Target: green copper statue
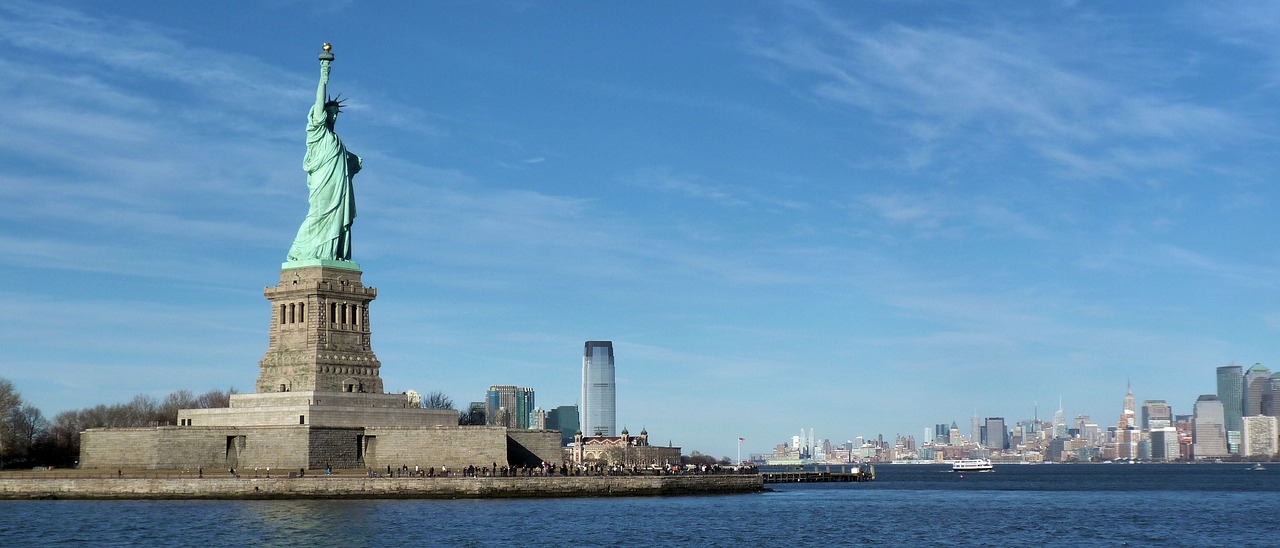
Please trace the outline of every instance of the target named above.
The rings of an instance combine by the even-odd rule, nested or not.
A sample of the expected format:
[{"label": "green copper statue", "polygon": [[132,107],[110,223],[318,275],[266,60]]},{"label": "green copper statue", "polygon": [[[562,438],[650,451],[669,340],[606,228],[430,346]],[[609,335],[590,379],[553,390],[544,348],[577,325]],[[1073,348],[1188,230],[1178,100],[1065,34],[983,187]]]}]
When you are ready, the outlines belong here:
[{"label": "green copper statue", "polygon": [[315,103],[310,109],[307,127],[307,147],[304,163],[309,193],[309,210],[288,253],[288,261],[329,260],[351,261],[351,226],[356,215],[352,179],[362,166],[361,158],[349,152],[334,131],[334,126],[342,105],[341,98],[329,98],[326,91],[333,57],[330,44],[325,43],[320,58],[321,72]]}]

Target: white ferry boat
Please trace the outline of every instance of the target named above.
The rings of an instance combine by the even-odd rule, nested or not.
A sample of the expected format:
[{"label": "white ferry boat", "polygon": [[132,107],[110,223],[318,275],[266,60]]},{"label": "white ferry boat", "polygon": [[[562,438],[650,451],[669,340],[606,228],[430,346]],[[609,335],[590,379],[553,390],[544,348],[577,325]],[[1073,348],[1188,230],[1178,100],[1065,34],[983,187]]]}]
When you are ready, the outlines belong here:
[{"label": "white ferry boat", "polygon": [[989,459],[966,459],[953,462],[952,467],[952,472],[968,472],[989,471],[993,470],[993,465]]}]

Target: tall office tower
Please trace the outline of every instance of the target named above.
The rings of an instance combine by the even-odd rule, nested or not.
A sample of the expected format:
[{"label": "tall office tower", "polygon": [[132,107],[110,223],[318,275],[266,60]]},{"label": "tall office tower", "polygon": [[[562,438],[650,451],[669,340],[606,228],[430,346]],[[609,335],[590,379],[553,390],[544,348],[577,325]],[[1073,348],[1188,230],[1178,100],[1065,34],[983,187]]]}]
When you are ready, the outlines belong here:
[{"label": "tall office tower", "polygon": [[1065,412],[1063,408],[1061,398],[1058,410],[1055,412],[1053,426],[1053,438],[1068,438],[1067,425],[1065,417]]},{"label": "tall office tower", "polygon": [[1122,414],[1118,425],[1121,430],[1128,428],[1131,429],[1137,427],[1136,420],[1136,400],[1131,389],[1131,384],[1127,383],[1127,392],[1124,398]]},{"label": "tall office tower", "polygon": [[982,432],[981,421],[976,411],[975,413],[971,418],[971,434],[970,432],[971,441],[976,444],[981,444],[984,439]]},{"label": "tall office tower", "polygon": [[1172,426],[1164,426],[1150,429],[1150,459],[1157,462],[1169,462],[1178,460],[1180,456],[1180,451],[1179,440],[1176,428]]},{"label": "tall office tower", "polygon": [[948,425],[944,423],[935,424],[933,440],[935,444],[945,445],[950,443],[950,429]]},{"label": "tall office tower", "polygon": [[1217,367],[1217,398],[1222,404],[1224,411],[1224,426],[1227,431],[1240,431],[1241,425],[1243,394],[1243,386],[1242,367],[1235,365]]},{"label": "tall office tower", "polygon": [[534,428],[530,421],[535,409],[535,396],[533,388],[518,388],[516,394],[516,421],[515,428],[525,429]]},{"label": "tall office tower", "polygon": [[529,420],[534,407],[534,389],[509,385],[496,385],[489,388],[486,399],[486,424],[492,426],[501,426],[509,428],[526,429],[530,428]]},{"label": "tall office tower", "polygon": [[561,436],[562,446],[567,445],[574,440],[575,434],[580,431],[579,420],[579,411],[577,406],[560,406],[548,411],[547,428],[551,430],[557,430],[561,432]]},{"label": "tall office tower", "polygon": [[1228,449],[1226,432],[1224,426],[1224,404],[1214,395],[1209,394],[1199,396],[1194,406],[1193,433],[1193,455],[1195,459],[1220,458],[1228,456]]},{"label": "tall office tower", "polygon": [[595,435],[616,436],[616,394],[614,353],[611,341],[586,341],[583,359],[581,424],[584,434],[590,436]]},{"label": "tall office tower", "polygon": [[1038,440],[1042,431],[1042,423],[1035,419],[1019,421],[1015,428],[1019,433],[1019,437],[1022,444],[1030,443],[1034,440]]},{"label": "tall office tower", "polygon": [[962,445],[961,436],[957,424],[953,421],[950,427],[948,437],[950,445]]},{"label": "tall office tower", "polygon": [[1268,395],[1263,397],[1263,415],[1276,417],[1280,417],[1280,372],[1271,374]]},{"label": "tall office tower", "polygon": [[1262,415],[1262,401],[1270,390],[1271,371],[1260,363],[1256,363],[1248,369],[1243,378],[1243,387],[1242,416],[1253,416]]},{"label": "tall office tower", "polygon": [[1123,459],[1131,459],[1138,458],[1138,447],[1139,437],[1136,432],[1137,425],[1136,414],[1136,401],[1130,386],[1127,382],[1127,391],[1124,399],[1122,412],[1117,423],[1116,440],[1117,457]]},{"label": "tall office tower", "polygon": [[1091,423],[1091,417],[1087,415],[1080,415],[1075,417],[1073,421],[1074,427],[1079,431],[1083,431],[1085,425]]},{"label": "tall office tower", "polygon": [[1165,400],[1144,400],[1141,412],[1141,428],[1145,430],[1153,430],[1173,425],[1173,419],[1170,407]]},{"label": "tall office tower", "polygon": [[1267,416],[1246,416],[1242,418],[1243,428],[1242,447],[1239,454],[1243,457],[1259,457],[1270,458],[1276,456],[1278,451],[1277,434],[1280,427],[1277,417]]},{"label": "tall office tower", "polygon": [[467,425],[482,426],[487,424],[486,416],[487,412],[487,402],[470,402],[466,422]]},{"label": "tall office tower", "polygon": [[547,412],[539,407],[535,407],[532,412],[530,412],[528,420],[529,428],[536,430],[548,430],[547,421]]},{"label": "tall office tower", "polygon": [[1008,448],[1008,432],[1003,418],[999,417],[987,417],[985,421],[984,429],[986,433],[983,445],[990,449],[1004,449]]},{"label": "tall office tower", "polygon": [[1080,428],[1080,433],[1081,437],[1086,443],[1095,444],[1100,443],[1103,434],[1098,425],[1091,422],[1084,422]]}]

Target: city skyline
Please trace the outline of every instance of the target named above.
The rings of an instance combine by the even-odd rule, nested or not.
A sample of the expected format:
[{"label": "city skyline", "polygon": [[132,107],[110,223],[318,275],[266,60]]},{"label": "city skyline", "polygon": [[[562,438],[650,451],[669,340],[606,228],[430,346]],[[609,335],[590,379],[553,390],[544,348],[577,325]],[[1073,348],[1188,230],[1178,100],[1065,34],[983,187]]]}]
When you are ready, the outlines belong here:
[{"label": "city skyline", "polygon": [[263,288],[275,282],[307,204],[302,143],[321,43],[333,43],[331,91],[348,98],[337,126],[344,142],[362,157],[351,256],[378,297],[370,306],[373,351],[386,392],[436,392],[469,402],[492,384],[532,387],[549,407],[578,401],[582,341],[611,340],[618,357],[616,427],[647,428],[659,443],[722,456],[761,452],[803,425],[831,437],[908,434],[975,415],[1019,421],[1060,398],[1070,413],[1112,423],[1127,379],[1138,399],[1165,399],[1181,415],[1213,387],[1216,366],[1280,362],[1277,247],[1279,146],[1280,6],[1243,2],[1011,3],[781,1],[631,4],[421,3],[394,5],[259,3],[228,8],[185,2],[12,1],[0,2],[0,82],[8,105],[0,120],[1,245],[6,326],[0,374],[46,414],[179,390],[252,389],[265,348]]},{"label": "city skyline", "polygon": [[[877,454],[874,458],[917,460],[916,448],[930,445],[953,446],[957,438],[985,451],[1004,452],[1005,458],[1024,459],[1032,453],[1049,460],[1061,460],[1056,456],[1045,455],[1045,442],[1054,439],[1079,439],[1094,458],[1155,460],[1160,461],[1274,457],[1280,442],[1280,372],[1274,373],[1258,362],[1246,370],[1237,364],[1216,368],[1217,393],[1201,394],[1185,413],[1176,413],[1173,406],[1163,399],[1143,399],[1140,406],[1128,380],[1120,406],[1119,420],[1112,423],[1101,417],[1084,414],[1075,415],[1072,430],[1066,426],[1066,413],[1062,402],[1051,420],[1039,419],[1038,405],[1033,405],[1033,416],[1009,423],[1004,416],[971,416],[969,433],[962,432],[955,421],[923,427],[923,436],[917,438],[911,433],[860,433],[848,436],[820,437],[823,442],[839,448],[840,458],[858,458],[847,453],[849,443],[865,448],[863,440],[877,440],[888,453]],[[816,445],[812,429],[806,438],[801,428],[802,436],[792,436],[793,444],[775,445],[773,457],[777,458],[779,449],[785,447],[804,455]],[[1031,443],[1023,438],[1018,446],[1011,446],[1011,437],[1038,436]],[[907,457],[895,454],[905,440],[908,446]],[[964,453],[951,454],[951,458],[968,458],[975,455]],[[1229,417],[1234,413],[1240,426],[1232,427]],[[890,436],[897,439],[896,445],[884,443]],[[752,458],[767,458],[766,453],[754,453]],[[862,455],[863,460],[872,457],[871,453]]]}]

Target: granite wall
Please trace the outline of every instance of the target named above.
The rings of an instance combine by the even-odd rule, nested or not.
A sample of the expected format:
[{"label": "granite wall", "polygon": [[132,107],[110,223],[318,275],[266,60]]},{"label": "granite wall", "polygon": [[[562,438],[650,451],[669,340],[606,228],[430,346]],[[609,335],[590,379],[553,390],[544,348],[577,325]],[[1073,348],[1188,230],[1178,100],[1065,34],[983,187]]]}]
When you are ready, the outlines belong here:
[{"label": "granite wall", "polygon": [[175,426],[144,428],[91,429],[82,433],[80,467],[88,469],[228,469],[274,468],[283,470],[372,468],[377,469],[410,467],[460,470],[469,465],[481,466],[534,465],[546,460],[558,466],[562,461],[558,432],[513,430],[499,427],[398,427],[330,428],[299,425],[295,426],[228,427]]}]

